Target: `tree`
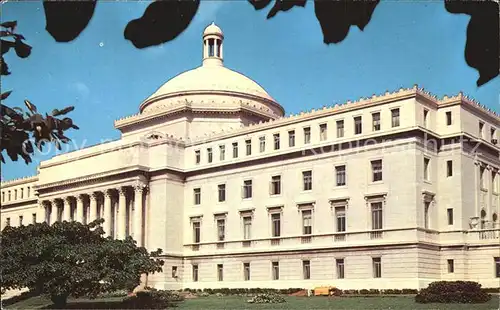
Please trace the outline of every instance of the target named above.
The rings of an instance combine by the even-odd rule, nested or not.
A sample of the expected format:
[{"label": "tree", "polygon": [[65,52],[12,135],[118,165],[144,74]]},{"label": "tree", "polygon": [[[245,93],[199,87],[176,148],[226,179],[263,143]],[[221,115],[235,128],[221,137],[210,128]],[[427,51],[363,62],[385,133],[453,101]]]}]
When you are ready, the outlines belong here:
[{"label": "tree", "polygon": [[16,227],[6,227],[1,233],[2,250],[0,254],[0,264],[2,271],[1,290],[27,288],[33,291],[48,296],[57,308],[64,308],[69,296],[76,297],[86,296],[92,298],[101,293],[111,292],[121,289],[131,289],[140,284],[140,276],[144,273],[162,272],[163,260],[156,258],[162,253],[161,249],[150,253],[143,247],[137,247],[136,242],[130,237],[124,240],[115,240],[110,237],[103,238],[104,232],[100,225],[105,220],[99,219],[87,225],[77,222],[57,222],[50,226],[46,223],[39,223]]},{"label": "tree", "polygon": [[[0,115],[0,130],[1,134],[0,147],[0,160],[5,163],[3,152],[5,151],[12,161],[17,161],[19,156],[24,159],[25,163],[29,163],[34,152],[34,148],[31,139],[33,139],[36,147],[41,151],[46,142],[53,142],[59,150],[61,147],[60,143],[67,143],[71,140],[65,136],[63,132],[71,128],[78,129],[73,123],[72,118],[67,118],[59,119],[58,116],[64,115],[75,108],[71,106],[60,110],[54,109],[50,115],[46,114],[44,116],[38,112],[36,106],[28,100],[24,102],[28,110],[27,112],[18,107],[10,108],[2,103],[8,98],[12,91],[8,91],[1,94]],[[8,21],[0,24],[1,49],[0,66],[1,75],[11,75],[9,68],[3,56],[13,48],[18,57],[25,58],[29,56],[32,48],[22,41],[26,39],[20,34],[14,32],[17,25],[17,21]]]}]

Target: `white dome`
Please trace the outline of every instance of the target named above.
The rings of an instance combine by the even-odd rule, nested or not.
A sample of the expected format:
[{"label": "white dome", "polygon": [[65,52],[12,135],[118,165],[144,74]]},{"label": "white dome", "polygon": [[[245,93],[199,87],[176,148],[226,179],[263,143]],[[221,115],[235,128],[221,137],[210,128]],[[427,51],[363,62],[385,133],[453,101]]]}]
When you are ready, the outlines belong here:
[{"label": "white dome", "polygon": [[205,28],[204,33],[203,31],[203,36],[212,35],[223,36],[222,30],[213,22],[211,24]]}]

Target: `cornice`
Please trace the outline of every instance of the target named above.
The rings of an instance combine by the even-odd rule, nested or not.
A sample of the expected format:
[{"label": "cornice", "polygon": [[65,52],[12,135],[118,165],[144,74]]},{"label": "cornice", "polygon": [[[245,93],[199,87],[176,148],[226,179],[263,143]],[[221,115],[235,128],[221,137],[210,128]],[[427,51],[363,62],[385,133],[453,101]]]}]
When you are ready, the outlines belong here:
[{"label": "cornice", "polygon": [[500,114],[499,114],[486,106],[481,104],[477,101],[465,95],[461,91],[457,95],[449,97],[445,95],[442,99],[439,100],[438,105],[443,106],[451,104],[460,104],[463,106],[468,106],[474,108],[474,110],[479,112],[487,117],[492,118],[498,123],[500,120]]},{"label": "cornice", "polygon": [[33,183],[37,182],[38,180],[38,176],[26,176],[28,177],[23,177],[15,179],[4,181],[0,183],[0,186],[3,188],[11,187],[24,184]]}]

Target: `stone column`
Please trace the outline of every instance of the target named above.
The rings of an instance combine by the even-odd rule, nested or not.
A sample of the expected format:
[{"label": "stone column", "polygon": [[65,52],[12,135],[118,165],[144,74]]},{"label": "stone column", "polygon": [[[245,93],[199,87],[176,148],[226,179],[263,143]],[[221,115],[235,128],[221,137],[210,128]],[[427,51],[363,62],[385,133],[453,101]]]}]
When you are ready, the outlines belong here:
[{"label": "stone column", "polygon": [[[37,212],[37,222],[42,222],[42,223],[44,222],[48,224],[50,223],[50,217],[49,219],[50,213],[50,205],[46,202],[48,201],[40,201],[39,204],[41,212]],[[40,215],[43,216],[40,221],[40,218],[38,218]]]},{"label": "stone column", "polygon": [[119,196],[117,216],[117,221],[116,238],[119,239],[125,239],[126,235],[126,188],[122,187],[118,189]]},{"label": "stone column", "polygon": [[71,219],[71,198],[72,197],[68,196],[63,199],[63,205],[62,203],[63,211],[63,216],[62,220],[65,221],[70,221]]},{"label": "stone column", "polygon": [[105,234],[105,236],[111,236],[112,220],[112,213],[111,204],[112,194],[110,190],[106,190],[104,193],[104,223],[103,227]]},{"label": "stone column", "polygon": [[97,193],[91,193],[89,196],[90,200],[89,213],[89,223],[97,219]]},{"label": "stone column", "polygon": [[81,223],[84,223],[84,196],[82,195],[78,195],[76,198],[76,216],[74,217],[75,221],[77,221]]},{"label": "stone column", "polygon": [[134,187],[134,194],[133,217],[133,226],[134,230],[133,235],[137,243],[137,246],[143,246],[143,207],[143,193],[145,186],[142,184],[136,184]]},{"label": "stone column", "polygon": [[58,219],[58,204],[56,199],[54,199],[50,201],[50,206],[47,207],[51,208],[50,215],[50,225],[54,224]]}]

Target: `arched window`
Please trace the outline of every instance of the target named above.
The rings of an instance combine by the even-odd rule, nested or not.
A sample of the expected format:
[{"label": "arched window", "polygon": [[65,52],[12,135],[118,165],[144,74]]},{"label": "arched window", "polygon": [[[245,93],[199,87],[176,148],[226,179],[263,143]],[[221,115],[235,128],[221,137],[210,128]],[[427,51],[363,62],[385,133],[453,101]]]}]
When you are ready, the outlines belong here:
[{"label": "arched window", "polygon": [[209,57],[213,57],[214,55],[214,39],[208,39],[209,51],[208,55]]},{"label": "arched window", "polygon": [[496,225],[498,221],[498,217],[497,213],[493,213],[492,218],[492,220],[495,226],[496,226]]},{"label": "arched window", "polygon": [[483,208],[483,210],[481,210],[481,229],[485,229],[486,227],[486,212]]}]

